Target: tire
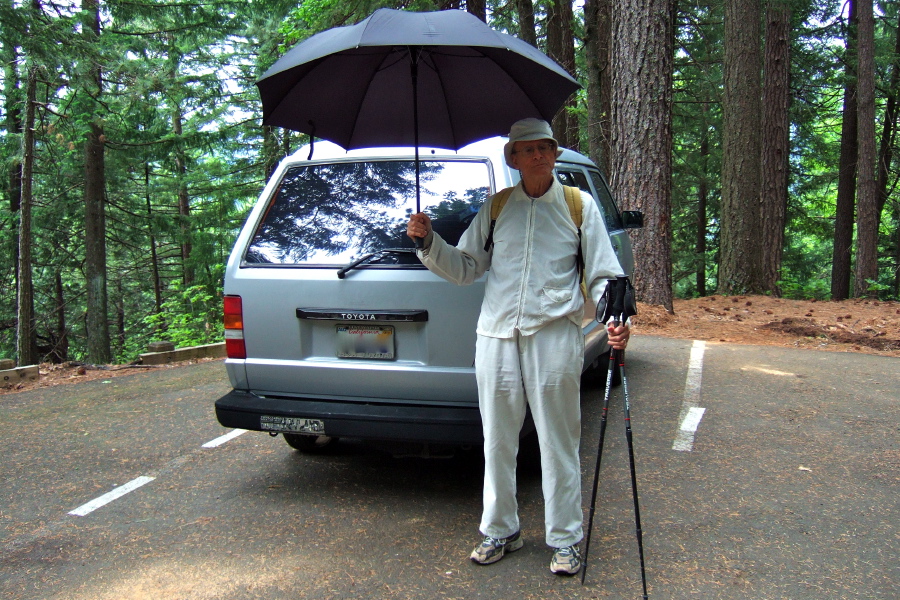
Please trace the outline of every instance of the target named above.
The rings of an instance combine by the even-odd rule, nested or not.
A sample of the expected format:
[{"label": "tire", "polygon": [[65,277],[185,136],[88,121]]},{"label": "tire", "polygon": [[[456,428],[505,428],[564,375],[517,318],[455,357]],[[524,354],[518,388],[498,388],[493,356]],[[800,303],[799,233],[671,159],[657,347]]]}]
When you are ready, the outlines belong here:
[{"label": "tire", "polygon": [[[608,350],[603,354],[583,373],[582,378],[583,384],[605,388],[607,379],[610,359],[610,351]],[[622,382],[620,369],[616,366],[613,373],[612,384],[613,388],[619,387]]]},{"label": "tire", "polygon": [[327,436],[306,435],[287,433],[282,433],[283,437],[288,445],[301,452],[314,454],[323,452],[332,447],[337,442],[338,438]]}]

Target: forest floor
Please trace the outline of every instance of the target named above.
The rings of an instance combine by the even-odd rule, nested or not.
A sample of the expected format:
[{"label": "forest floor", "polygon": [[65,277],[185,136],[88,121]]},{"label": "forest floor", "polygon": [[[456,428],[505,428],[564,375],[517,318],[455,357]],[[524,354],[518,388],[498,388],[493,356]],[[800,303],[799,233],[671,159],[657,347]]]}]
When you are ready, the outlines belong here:
[{"label": "forest floor", "polygon": [[825,351],[866,353],[900,357],[900,302],[856,299],[840,301],[793,300],[764,296],[710,296],[701,298],[674,301],[674,316],[661,307],[638,303],[638,313],[633,319],[633,335],[641,334],[739,344],[768,345]]},{"label": "forest floor", "polygon": [[[900,302],[884,302],[857,299],[842,301],[790,300],[763,296],[711,296],[696,299],[674,300],[674,316],[661,307],[638,303],[638,313],[633,319],[633,334],[711,341],[735,344],[770,345],[822,351],[866,353],[900,357]],[[166,369],[218,359],[200,359],[157,366],[133,365],[86,365],[72,362],[60,364],[43,363],[40,367],[40,380],[5,385],[0,382],[0,395],[34,389],[116,377],[148,369]]]}]

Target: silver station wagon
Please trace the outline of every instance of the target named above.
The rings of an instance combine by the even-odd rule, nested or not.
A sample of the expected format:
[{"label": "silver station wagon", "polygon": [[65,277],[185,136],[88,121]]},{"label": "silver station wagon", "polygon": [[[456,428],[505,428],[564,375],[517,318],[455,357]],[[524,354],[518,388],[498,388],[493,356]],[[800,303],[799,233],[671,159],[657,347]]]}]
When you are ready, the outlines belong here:
[{"label": "silver station wagon", "polygon": [[[313,452],[339,437],[433,444],[474,445],[483,443],[474,370],[475,330],[484,288],[484,277],[470,286],[457,286],[439,278],[420,263],[405,232],[408,219],[417,206],[414,154],[408,147],[345,151],[327,142],[315,142],[313,156],[307,146],[284,160],[273,174],[243,228],[228,261],[225,279],[226,368],[233,390],[215,402],[217,418],[223,426],[282,434],[291,447]],[[519,181],[518,172],[507,167],[503,155],[504,138],[491,138],[455,151],[420,149],[420,202],[437,232],[454,245],[485,200],[492,194]],[[640,212],[619,212],[599,169],[581,154],[565,149],[557,162],[557,176],[563,184],[582,188],[596,199],[624,271],[631,274],[634,260],[626,229],[643,225]],[[593,305],[585,307],[585,369],[606,369],[606,329],[595,320]]]}]

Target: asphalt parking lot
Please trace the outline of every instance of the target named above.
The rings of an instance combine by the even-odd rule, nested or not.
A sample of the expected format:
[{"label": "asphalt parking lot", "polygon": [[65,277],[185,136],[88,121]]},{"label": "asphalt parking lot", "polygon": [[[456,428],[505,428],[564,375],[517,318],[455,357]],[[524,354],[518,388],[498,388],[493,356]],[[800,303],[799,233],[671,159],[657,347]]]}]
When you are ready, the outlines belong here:
[{"label": "asphalt parking lot", "polygon": [[[550,552],[543,544],[540,474],[528,455],[519,473],[524,549],[487,568],[466,560],[478,537],[482,461],[473,450],[448,457],[397,456],[382,449],[350,441],[321,456],[303,455],[265,434],[232,432],[217,425],[211,403],[229,388],[222,364],[213,363],[0,396],[0,596],[11,599],[414,598],[641,598],[641,589],[620,389],[613,393],[586,585],[548,573]],[[900,599],[900,512],[900,363],[895,358],[707,343],[636,336],[626,362],[650,598]],[[589,502],[603,389],[592,386],[584,388],[582,459],[585,509]]]}]

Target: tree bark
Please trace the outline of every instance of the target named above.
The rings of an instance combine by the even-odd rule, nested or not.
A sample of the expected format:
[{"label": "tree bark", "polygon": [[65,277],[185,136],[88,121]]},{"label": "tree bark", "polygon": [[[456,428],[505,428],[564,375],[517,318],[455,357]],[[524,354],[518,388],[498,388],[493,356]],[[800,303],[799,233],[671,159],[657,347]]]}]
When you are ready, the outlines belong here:
[{"label": "tree bark", "polygon": [[[567,71],[570,75],[575,76],[575,56],[573,23],[572,0],[552,0],[548,5],[547,34],[547,54]],[[580,145],[577,116],[570,110],[577,107],[577,99],[573,94],[552,120],[554,135],[561,146],[578,150]]]},{"label": "tree bark", "polygon": [[845,70],[845,81],[837,193],[835,215],[835,231],[832,257],[831,296],[832,300],[842,300],[850,297],[851,257],[856,197],[858,110],[856,75],[857,51],[857,0],[849,0],[849,20],[846,35]]},{"label": "tree bark", "polygon": [[[21,113],[19,93],[19,81],[17,65],[19,59],[16,49],[16,43],[7,36],[3,41],[2,58],[4,65],[4,94],[6,130],[8,136],[18,135],[22,133]],[[22,176],[22,165],[20,160],[12,160],[8,166],[7,181],[7,189],[9,209],[13,213],[18,212],[21,194]],[[7,33],[4,28],[3,33]]]},{"label": "tree bark", "polygon": [[150,248],[152,281],[154,292],[154,305],[156,314],[162,314],[162,290],[159,269],[159,263],[157,251],[157,242],[153,222],[154,216],[152,206],[150,191],[150,164],[145,162],[145,179],[146,201],[148,220],[148,231]]},{"label": "tree bark", "polygon": [[725,43],[723,117],[723,160],[722,193],[720,213],[720,251],[718,289],[721,294],[755,293],[765,291],[759,278],[761,257],[760,215],[761,137],[760,133],[761,111],[761,73],[760,30],[761,16],[759,0],[725,0]]},{"label": "tree bark", "polygon": [[858,110],[859,132],[857,195],[857,242],[854,290],[855,297],[877,296],[877,292],[870,290],[870,281],[877,280],[877,251],[878,233],[877,194],[875,174],[876,153],[875,130],[875,76],[874,53],[874,20],[872,0],[859,0],[858,47]]},{"label": "tree bark", "polygon": [[[108,313],[106,242],[104,133],[100,118],[93,115],[86,138],[84,149],[85,165],[84,199],[85,205],[85,274],[87,291],[86,316],[87,343],[86,347],[87,361],[97,364],[105,364],[111,361]],[[83,12],[86,16],[85,25],[85,36],[90,43],[97,44],[100,33],[99,6],[97,0],[83,0]],[[89,88],[89,93],[95,100],[102,92],[102,73],[99,66],[91,66],[88,70],[90,79],[86,82]]]},{"label": "tree bark", "polygon": [[486,22],[486,5],[485,0],[466,0],[466,8],[467,12],[477,17],[484,22]]},{"label": "tree bark", "polygon": [[876,211],[880,218],[889,196],[888,183],[893,156],[894,142],[896,137],[897,117],[897,95],[900,90],[900,22],[898,22],[898,28],[895,38],[894,60],[891,65],[891,72],[890,85],[887,91],[887,98],[884,116],[882,134],[879,151],[876,185],[878,201]]},{"label": "tree bark", "polygon": [[601,169],[604,173],[610,173],[610,147],[611,133],[610,128],[611,74],[609,53],[611,20],[611,0],[586,0],[584,7],[585,31],[585,51],[587,90],[587,129],[588,155]]},{"label": "tree bark", "polygon": [[762,150],[761,202],[762,246],[761,277],[762,291],[780,295],[779,284],[785,233],[785,224],[789,177],[790,77],[790,29],[791,11],[789,5],[782,1],[770,0],[767,10],[764,61],[763,115]]},{"label": "tree bark", "polygon": [[18,261],[17,334],[17,354],[19,367],[38,363],[38,357],[35,328],[33,279],[32,274],[32,249],[33,245],[32,230],[32,190],[35,156],[35,136],[34,132],[37,78],[37,67],[31,65],[28,70],[25,113],[23,128],[23,149],[21,195],[19,210]]},{"label": "tree bark", "polygon": [[56,330],[53,353],[54,357],[54,362],[62,363],[68,361],[68,349],[69,345],[68,334],[66,323],[65,302],[64,289],[61,272],[58,269],[54,274],[55,287],[56,321]]},{"label": "tree bark", "polygon": [[709,128],[707,124],[707,119],[709,111],[708,104],[704,103],[702,108],[703,120],[703,133],[700,145],[701,168],[698,179],[697,192],[698,198],[696,228],[696,244],[695,248],[696,260],[696,288],[698,296],[703,297],[707,295],[706,284],[706,261],[708,226],[707,210],[709,195],[709,187],[707,177],[710,151],[709,144]]},{"label": "tree bark", "polygon": [[519,38],[537,48],[533,0],[516,0],[515,3],[518,16],[519,28]]},{"label": "tree bark", "polygon": [[178,213],[179,215],[181,236],[182,280],[185,289],[194,284],[194,272],[191,262],[192,247],[190,218],[191,214],[190,200],[186,182],[187,171],[186,162],[186,155],[181,144],[181,137],[183,132],[182,123],[182,116],[180,107],[176,106],[173,110],[173,131],[176,137],[175,160],[175,174],[177,181]]},{"label": "tree bark", "polygon": [[615,193],[624,208],[643,210],[646,224],[633,238],[636,267],[634,281],[639,300],[660,306],[672,313],[671,207],[672,149],[672,81],[674,61],[673,40],[673,5],[671,0],[623,0],[612,15],[612,121],[613,125],[612,180]]}]

